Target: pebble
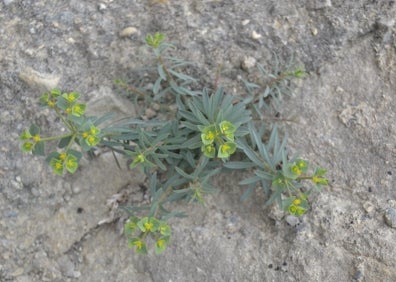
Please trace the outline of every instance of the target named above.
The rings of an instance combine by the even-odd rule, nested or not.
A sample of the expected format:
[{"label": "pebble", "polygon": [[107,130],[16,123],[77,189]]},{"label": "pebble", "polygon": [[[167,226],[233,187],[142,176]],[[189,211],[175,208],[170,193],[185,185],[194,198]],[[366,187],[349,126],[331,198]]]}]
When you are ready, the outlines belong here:
[{"label": "pebble", "polygon": [[72,189],[73,194],[77,194],[81,192],[81,190],[80,186],[73,186]]},{"label": "pebble", "polygon": [[246,58],[245,56],[241,64],[241,68],[246,71],[248,71],[253,68],[255,67],[256,63],[256,59],[254,57],[248,56]]},{"label": "pebble", "polygon": [[373,213],[374,209],[374,208],[373,204],[369,202],[365,202],[363,205],[364,210],[369,214]]},{"label": "pebble", "polygon": [[17,268],[11,275],[14,277],[20,276],[24,273],[24,269],[20,267],[21,268]]},{"label": "pebble", "polygon": [[160,104],[156,103],[153,103],[151,106],[152,109],[156,111],[159,111],[161,108]]},{"label": "pebble", "polygon": [[384,215],[385,222],[387,225],[393,228],[396,228],[396,209],[394,208],[387,208]]},{"label": "pebble", "polygon": [[6,6],[14,2],[14,0],[3,0],[4,5]]},{"label": "pebble", "polygon": [[100,3],[98,6],[98,10],[101,11],[103,11],[107,9],[107,7],[104,3]]},{"label": "pebble", "polygon": [[253,30],[251,34],[251,37],[256,40],[260,39],[262,36],[262,35]]},{"label": "pebble", "polygon": [[71,278],[77,278],[81,276],[81,274],[79,271],[75,271],[75,267],[72,261],[65,255],[61,257],[60,257],[57,262],[59,266],[61,273],[65,276]]},{"label": "pebble", "polygon": [[147,108],[145,111],[145,116],[149,119],[154,118],[157,114],[157,112],[150,108]]},{"label": "pebble", "polygon": [[311,32],[313,36],[316,36],[318,33],[318,29],[316,28],[311,28]]},{"label": "pebble", "polygon": [[138,29],[134,27],[128,27],[124,29],[120,32],[120,37],[128,37],[134,34],[138,33]]},{"label": "pebble", "polygon": [[26,83],[31,87],[42,92],[45,92],[57,87],[58,83],[59,83],[60,77],[52,74],[42,73],[39,72],[29,67],[28,67],[19,73],[19,78]]},{"label": "pebble", "polygon": [[293,227],[298,226],[296,225],[300,224],[300,219],[298,217],[291,215],[287,215],[285,219],[288,224]]},{"label": "pebble", "polygon": [[250,23],[250,21],[251,20],[247,19],[242,21],[242,25],[244,26]]}]

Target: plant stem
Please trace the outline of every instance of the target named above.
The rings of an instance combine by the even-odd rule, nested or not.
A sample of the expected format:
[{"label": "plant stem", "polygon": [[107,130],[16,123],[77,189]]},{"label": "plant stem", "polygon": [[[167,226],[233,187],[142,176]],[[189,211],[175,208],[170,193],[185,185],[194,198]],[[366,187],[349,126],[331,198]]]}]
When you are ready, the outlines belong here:
[{"label": "plant stem", "polygon": [[71,133],[67,133],[67,134],[60,135],[47,137],[43,137],[39,140],[42,141],[51,141],[60,139],[68,137],[75,135],[76,134]]}]

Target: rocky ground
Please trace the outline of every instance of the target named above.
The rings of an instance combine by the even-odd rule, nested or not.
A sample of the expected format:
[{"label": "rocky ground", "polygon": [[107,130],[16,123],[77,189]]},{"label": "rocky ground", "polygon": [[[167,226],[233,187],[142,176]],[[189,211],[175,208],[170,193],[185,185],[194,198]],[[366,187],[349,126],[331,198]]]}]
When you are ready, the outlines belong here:
[{"label": "rocky ground", "polygon": [[[1,0],[0,5],[0,110],[0,281],[277,281],[396,281],[396,47],[396,1],[286,0],[170,0],[166,1],[134,0]],[[67,91],[75,90],[84,94],[84,99],[92,104],[95,112],[115,110],[125,115],[134,115],[134,105],[120,96],[113,84],[113,79],[138,80],[131,70],[144,64],[147,53],[143,41],[145,34],[161,31],[178,47],[177,56],[197,62],[196,73],[204,84],[213,82],[218,66],[222,66],[221,84],[232,94],[240,90],[240,78],[252,75],[246,63],[253,59],[267,66],[272,65],[274,52],[284,61],[292,55],[305,66],[309,76],[295,85],[295,96],[285,101],[282,116],[297,116],[297,122],[285,125],[290,137],[290,147],[312,162],[328,169],[331,185],[313,199],[311,211],[297,222],[263,206],[265,199],[259,196],[240,203],[241,188],[235,185],[240,176],[234,175],[218,182],[221,193],[208,197],[206,207],[180,205],[179,209],[189,210],[190,218],[173,221],[173,242],[163,255],[138,256],[126,246],[120,222],[97,224],[112,216],[106,203],[117,193],[127,193],[130,198],[142,201],[145,195],[138,186],[143,180],[139,173],[118,169],[110,154],[104,153],[92,162],[86,161],[74,176],[55,177],[43,160],[20,152],[18,135],[34,121],[47,132],[58,128],[55,118],[50,112],[38,110],[37,99],[43,91],[56,86]]]}]

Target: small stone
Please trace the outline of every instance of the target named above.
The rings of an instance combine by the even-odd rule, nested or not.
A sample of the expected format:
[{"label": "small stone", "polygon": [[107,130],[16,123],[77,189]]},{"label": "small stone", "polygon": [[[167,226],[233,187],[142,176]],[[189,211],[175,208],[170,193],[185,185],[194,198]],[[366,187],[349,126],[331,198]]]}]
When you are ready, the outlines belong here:
[{"label": "small stone", "polygon": [[5,6],[7,6],[13,2],[15,1],[13,0],[3,0]]},{"label": "small stone", "polygon": [[161,107],[160,108],[160,104],[156,103],[153,103],[151,106],[152,109],[158,112],[159,111]]},{"label": "small stone", "polygon": [[262,36],[262,35],[253,30],[251,34],[251,37],[256,40],[260,39]]},{"label": "small stone", "polygon": [[392,208],[387,208],[384,215],[385,222],[387,225],[393,228],[396,228],[396,209]]},{"label": "small stone", "polygon": [[66,42],[70,44],[74,44],[76,42],[74,38],[70,37],[68,38],[67,38]]},{"label": "small stone", "polygon": [[28,67],[23,70],[23,71],[19,73],[19,78],[29,85],[31,87],[34,89],[38,90],[41,92],[45,92],[50,90],[56,88],[59,82],[60,78],[60,77],[52,74],[42,73],[36,71],[29,67]]},{"label": "small stone", "polygon": [[318,29],[316,28],[311,28],[311,32],[313,36],[316,36],[318,33]]},{"label": "small stone", "polygon": [[98,6],[98,10],[101,11],[103,11],[107,9],[107,7],[104,3],[100,3]]},{"label": "small stone", "polygon": [[150,108],[147,108],[145,111],[145,116],[149,119],[154,118],[157,114],[157,112]]},{"label": "small stone", "polygon": [[387,201],[390,206],[391,207],[396,209],[396,201],[394,200],[389,200]]},{"label": "small stone", "polygon": [[254,67],[255,67],[256,63],[256,59],[254,57],[248,56],[246,57],[245,57],[241,63],[241,68],[246,71],[248,71]]},{"label": "small stone", "polygon": [[20,276],[24,273],[24,269],[20,267],[21,268],[17,268],[11,275],[14,277]]},{"label": "small stone", "polygon": [[314,5],[313,5],[315,9],[321,9],[325,8],[332,7],[332,3],[331,0],[314,0]]},{"label": "small stone", "polygon": [[72,189],[73,194],[77,194],[81,192],[81,188],[78,186],[73,186]]},{"label": "small stone", "polygon": [[120,37],[128,37],[134,34],[138,33],[138,29],[134,27],[128,27],[124,29],[120,32]]},{"label": "small stone", "polygon": [[71,278],[77,278],[81,276],[81,274],[79,271],[75,271],[75,267],[72,261],[65,255],[64,255],[57,260],[60,270],[64,276]]},{"label": "small stone", "polygon": [[242,21],[242,25],[245,26],[250,23],[250,20],[248,19],[246,19]]},{"label": "small stone", "polygon": [[300,221],[298,217],[291,215],[287,215],[285,219],[288,224],[293,227],[294,227],[300,224]]},{"label": "small stone", "polygon": [[373,213],[374,209],[374,208],[373,204],[369,202],[365,202],[363,205],[364,210],[369,214]]}]

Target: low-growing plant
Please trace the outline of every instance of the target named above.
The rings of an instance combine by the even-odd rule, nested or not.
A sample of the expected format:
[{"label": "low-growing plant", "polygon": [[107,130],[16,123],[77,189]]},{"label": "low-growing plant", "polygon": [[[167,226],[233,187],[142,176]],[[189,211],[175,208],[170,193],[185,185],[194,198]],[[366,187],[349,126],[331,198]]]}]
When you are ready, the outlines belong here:
[{"label": "low-growing plant", "polygon": [[149,203],[145,205],[124,207],[130,216],[125,225],[125,233],[129,246],[134,248],[139,253],[147,253],[147,245],[148,237],[155,241],[155,253],[161,253],[170,242],[171,232],[168,220],[173,217],[182,217],[183,213],[171,209],[175,201],[183,200],[204,203],[205,195],[218,190],[211,182],[212,178],[225,171],[236,170],[250,172],[251,176],[243,180],[239,184],[247,187],[242,196],[243,200],[247,199],[257,188],[261,188],[267,198],[265,205],[270,205],[276,202],[282,210],[296,216],[304,215],[309,208],[308,199],[314,189],[320,191],[323,186],[327,185],[326,170],[319,167],[312,168],[308,161],[296,156],[291,156],[287,148],[287,137],[281,135],[276,125],[263,121],[262,112],[268,110],[274,100],[279,103],[292,78],[301,78],[304,74],[303,68],[298,68],[281,70],[277,67],[275,73],[269,73],[259,64],[258,69],[268,77],[260,82],[244,82],[247,92],[243,95],[235,96],[226,94],[222,88],[197,90],[198,80],[184,73],[191,63],[168,55],[169,48],[174,50],[174,46],[164,42],[164,35],[160,33],[146,36],[146,43],[153,51],[156,64],[154,68],[157,75],[151,88],[130,86],[121,80],[115,81],[118,86],[128,90],[133,97],[144,98],[146,102],[156,102],[164,105],[164,117],[150,120],[135,117],[105,126],[104,122],[110,120],[114,115],[110,113],[99,117],[85,115],[86,104],[79,102],[80,94],[76,92],[64,93],[57,88],[45,94],[39,99],[40,106],[52,109],[64,124],[69,132],[63,134],[47,137],[41,136],[39,126],[33,125],[21,134],[22,150],[37,155],[46,155],[45,144],[50,141],[58,140],[58,145],[56,150],[47,154],[47,162],[57,176],[75,172],[84,153],[91,152],[99,146],[104,146],[128,158],[130,168],[140,168],[148,179]]}]

